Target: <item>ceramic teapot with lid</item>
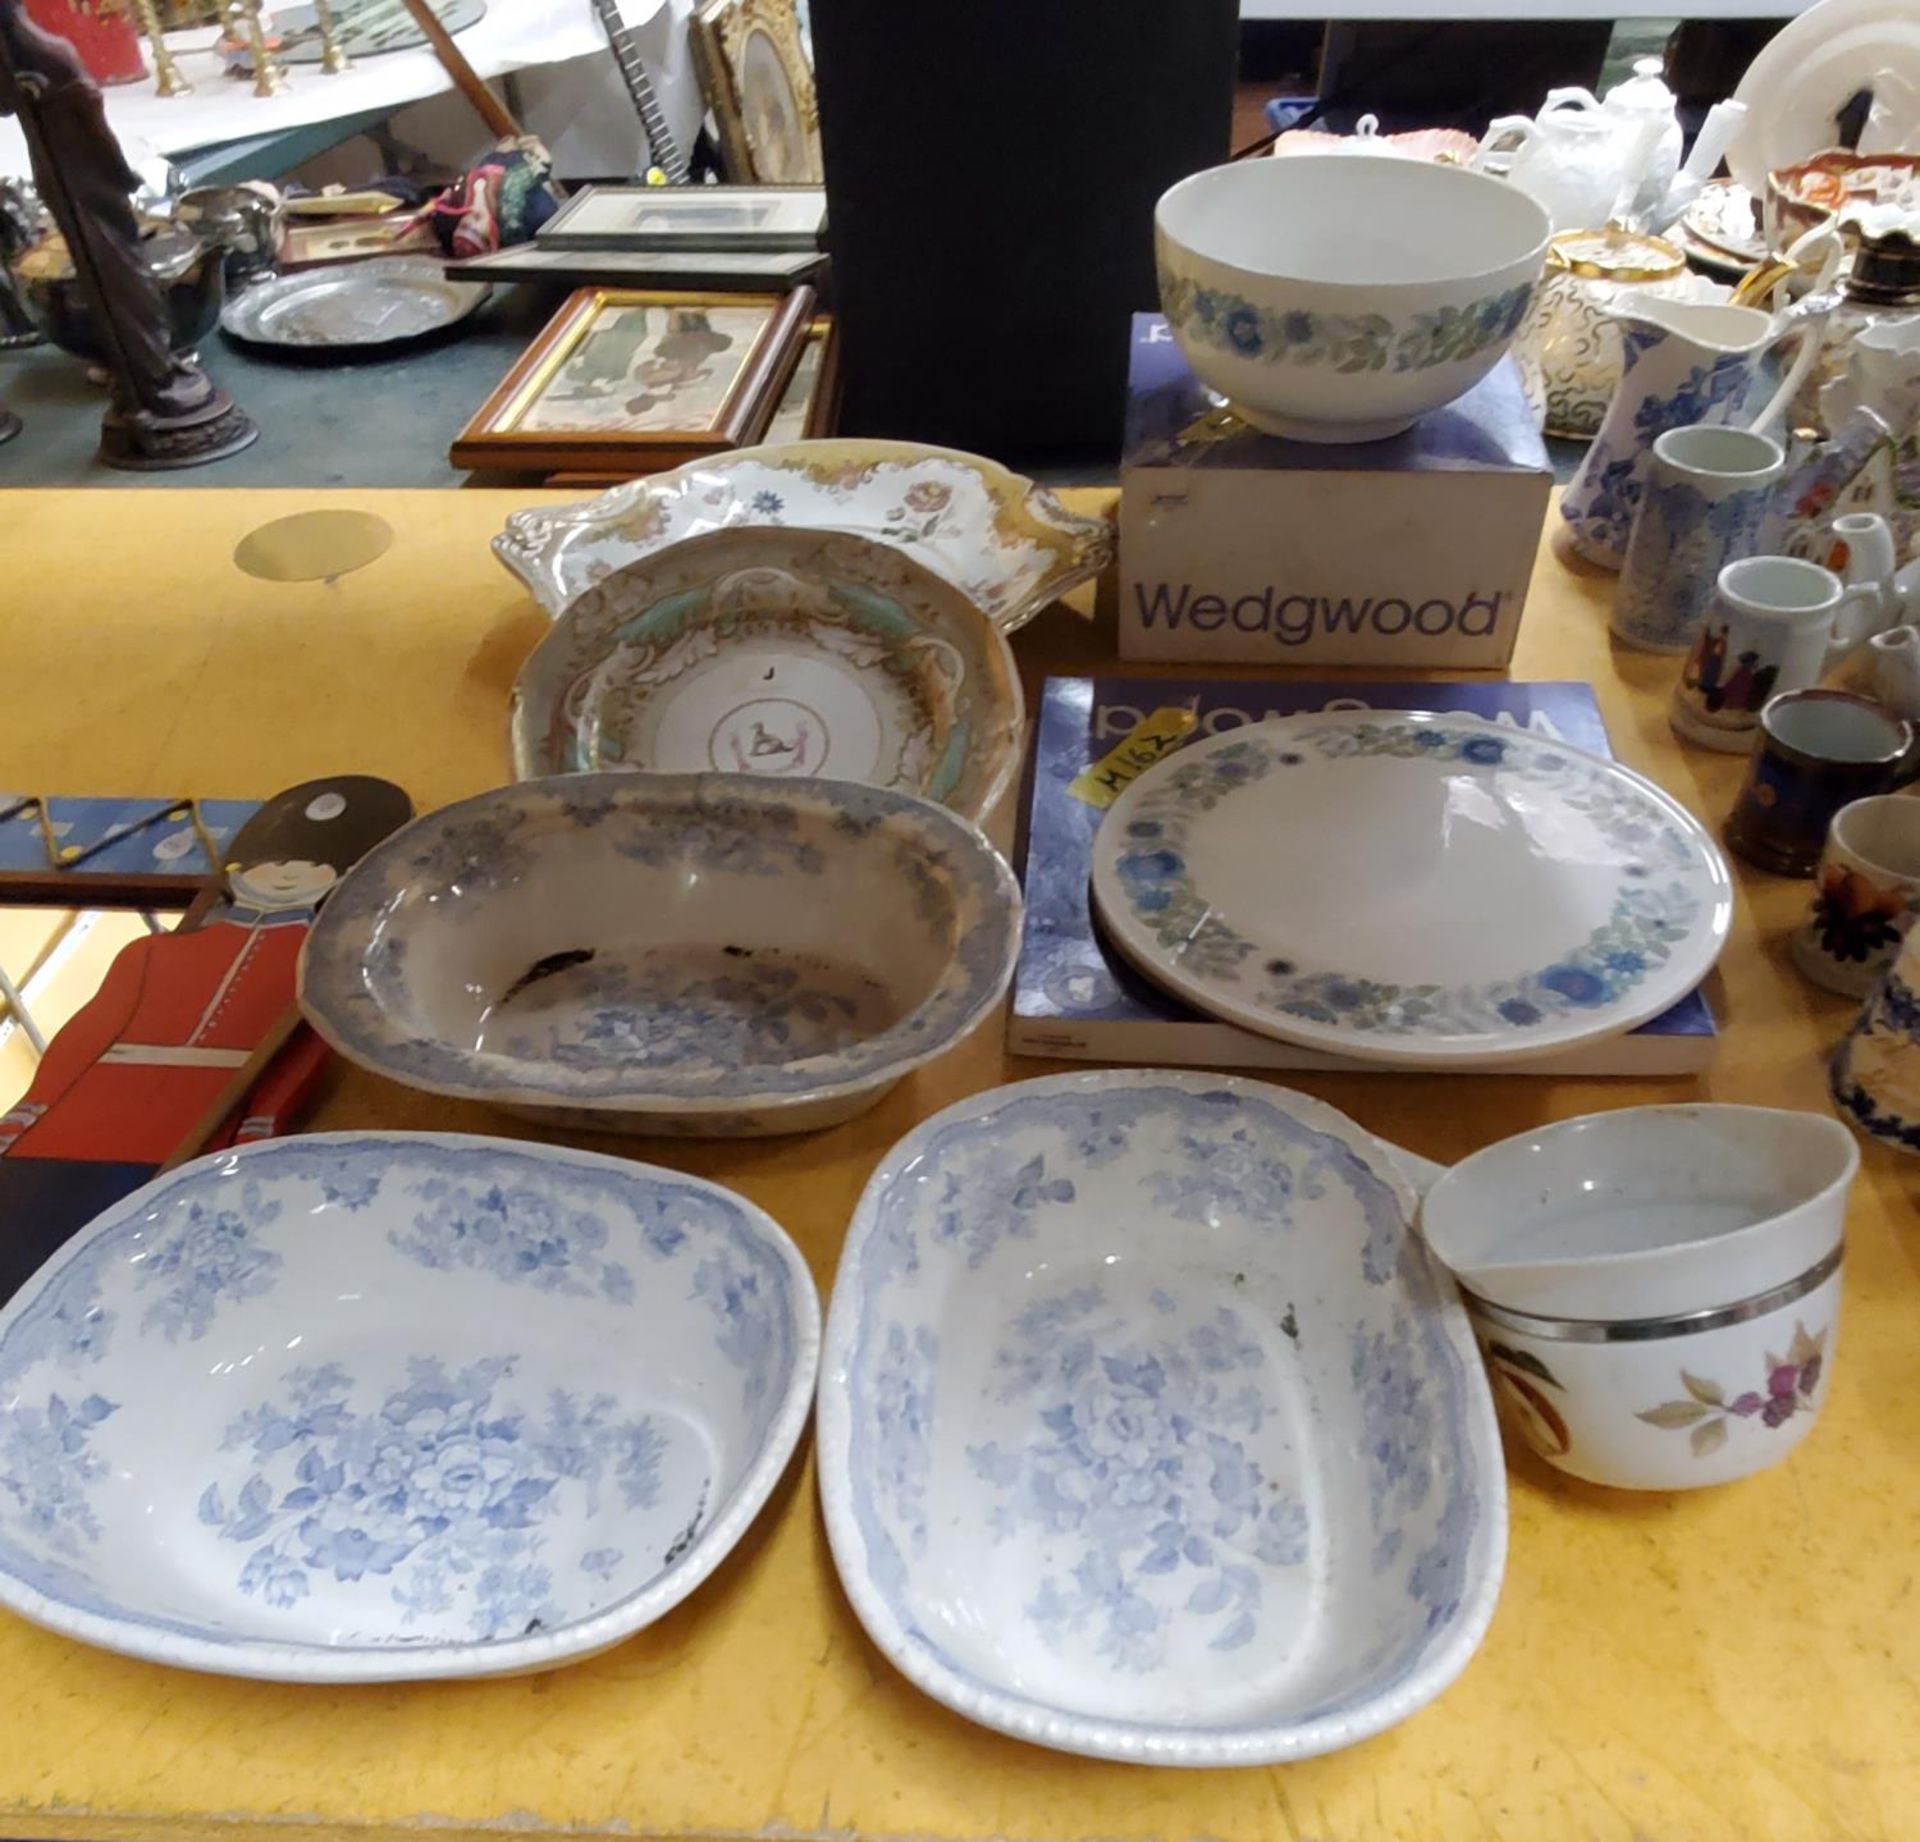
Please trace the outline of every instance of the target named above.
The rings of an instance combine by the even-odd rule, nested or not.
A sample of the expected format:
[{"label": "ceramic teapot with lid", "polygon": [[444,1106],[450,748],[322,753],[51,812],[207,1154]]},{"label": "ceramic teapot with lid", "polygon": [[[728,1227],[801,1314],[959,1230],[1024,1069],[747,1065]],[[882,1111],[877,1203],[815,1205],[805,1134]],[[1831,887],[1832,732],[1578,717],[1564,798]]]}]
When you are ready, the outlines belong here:
[{"label": "ceramic teapot with lid", "polygon": [[1604,226],[1625,176],[1619,124],[1586,89],[1560,88],[1549,91],[1545,104],[1535,118],[1518,115],[1494,119],[1484,136],[1474,165],[1482,171],[1503,171],[1510,182],[1529,193],[1549,214],[1555,232]]}]

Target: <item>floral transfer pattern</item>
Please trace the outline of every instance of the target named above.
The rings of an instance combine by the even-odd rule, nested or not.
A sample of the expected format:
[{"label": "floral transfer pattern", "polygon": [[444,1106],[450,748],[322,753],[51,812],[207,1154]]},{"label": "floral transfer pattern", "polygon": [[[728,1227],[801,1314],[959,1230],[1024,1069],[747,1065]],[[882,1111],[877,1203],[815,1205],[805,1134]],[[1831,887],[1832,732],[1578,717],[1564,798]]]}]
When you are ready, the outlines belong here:
[{"label": "floral transfer pattern", "polygon": [[1650,647],[1678,651],[1691,646],[1708,614],[1718,570],[1726,560],[1754,551],[1772,494],[1771,486],[1735,491],[1711,497],[1684,479],[1650,487],[1632,533],[1626,569],[1618,593],[1614,624],[1623,635]]},{"label": "floral transfer pattern", "polygon": [[[1259,1384],[1267,1355],[1238,1313],[1224,1306],[1163,1340],[1143,1341],[1095,1285],[1037,1302],[1018,1313],[994,1358],[999,1400],[1031,1406],[1035,1430],[1023,1446],[990,1441],[968,1448],[973,1470],[999,1496],[992,1526],[1002,1539],[1027,1526],[1066,1540],[1078,1557],[1066,1571],[1043,1578],[1027,1614],[1051,1644],[1091,1631],[1097,1653],[1122,1670],[1147,1673],[1164,1663],[1175,1608],[1207,1627],[1211,1651],[1239,1651],[1258,1635],[1268,1570],[1298,1566],[1309,1554],[1308,1512],[1249,1452],[1271,1410]],[[1178,1303],[1163,1293],[1155,1307],[1171,1316]]]},{"label": "floral transfer pattern", "polygon": [[[1276,1014],[1371,1035],[1406,1037],[1520,1033],[1621,1002],[1689,936],[1701,906],[1684,873],[1693,862],[1689,839],[1634,784],[1530,736],[1492,736],[1482,728],[1363,723],[1291,731],[1281,740],[1252,735],[1170,768],[1126,817],[1125,846],[1114,864],[1123,902],[1134,920],[1191,975],[1253,991],[1256,1003]],[[1610,913],[1556,962],[1507,980],[1472,986],[1404,985],[1278,958],[1258,959],[1255,944],[1223,920],[1193,879],[1185,852],[1195,822],[1232,793],[1306,761],[1308,749],[1324,760],[1359,756],[1452,761],[1531,784],[1583,818],[1625,859]]]},{"label": "floral transfer pattern", "polygon": [[1822,951],[1840,963],[1864,966],[1875,960],[1886,962],[1895,953],[1914,917],[1914,898],[1906,889],[1882,885],[1863,872],[1840,862],[1826,862],[1819,871],[1810,928]]},{"label": "floral transfer pattern", "polygon": [[1873,993],[1834,1057],[1830,1088],[1838,1107],[1871,1136],[1906,1150],[1920,1153],[1920,995],[1903,979],[1901,960]]},{"label": "floral transfer pattern", "polygon": [[[317,1580],[345,1584],[383,1578],[406,1623],[431,1616],[436,1635],[488,1640],[528,1634],[561,1619],[539,1531],[558,1512],[563,1491],[579,1492],[593,1515],[603,1488],[615,1490],[629,1509],[650,1508],[657,1500],[664,1439],[648,1416],[622,1416],[613,1395],[579,1398],[556,1389],[537,1412],[503,1398],[515,1361],[503,1355],[451,1372],[434,1358],[413,1359],[405,1383],[370,1401],[339,1363],[290,1371],[282,1398],[243,1413],[226,1429],[225,1449],[245,1453],[252,1467],[226,1486],[210,1481],[198,1499],[199,1520],[247,1551],[235,1581],[240,1591],[284,1611],[307,1597]],[[617,1550],[601,1550],[599,1572],[611,1572],[621,1559]]]},{"label": "floral transfer pattern", "polygon": [[1379,313],[1336,314],[1297,309],[1280,312],[1260,306],[1231,291],[1210,288],[1163,266],[1158,273],[1161,308],[1177,332],[1246,359],[1299,366],[1328,365],[1340,373],[1420,371],[1442,364],[1470,361],[1509,342],[1524,318],[1533,290],[1529,282],[1462,307],[1443,306],[1399,322]]},{"label": "floral transfer pattern", "polygon": [[1826,1328],[1810,1335],[1798,1321],[1785,1357],[1765,1353],[1763,1386],[1730,1396],[1720,1382],[1679,1370],[1684,1395],[1637,1413],[1637,1419],[1664,1430],[1687,1430],[1691,1454],[1707,1458],[1726,1445],[1730,1425],[1737,1420],[1751,1420],[1768,1429],[1778,1428],[1800,1414],[1815,1412],[1814,1398],[1822,1376]]}]

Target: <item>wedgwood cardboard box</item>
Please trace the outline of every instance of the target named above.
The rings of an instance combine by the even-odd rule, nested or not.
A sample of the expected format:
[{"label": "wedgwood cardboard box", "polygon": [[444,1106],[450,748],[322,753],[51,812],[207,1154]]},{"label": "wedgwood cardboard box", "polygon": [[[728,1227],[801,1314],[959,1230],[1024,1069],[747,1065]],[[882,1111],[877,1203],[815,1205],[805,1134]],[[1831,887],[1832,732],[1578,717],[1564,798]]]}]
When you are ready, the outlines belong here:
[{"label": "wedgwood cardboard box", "polygon": [[1120,655],[1131,660],[1456,668],[1503,668],[1513,652],[1553,477],[1511,355],[1467,395],[1386,441],[1348,445],[1302,443],[1259,433],[1230,415],[1192,373],[1160,314],[1134,315],[1120,517]]}]

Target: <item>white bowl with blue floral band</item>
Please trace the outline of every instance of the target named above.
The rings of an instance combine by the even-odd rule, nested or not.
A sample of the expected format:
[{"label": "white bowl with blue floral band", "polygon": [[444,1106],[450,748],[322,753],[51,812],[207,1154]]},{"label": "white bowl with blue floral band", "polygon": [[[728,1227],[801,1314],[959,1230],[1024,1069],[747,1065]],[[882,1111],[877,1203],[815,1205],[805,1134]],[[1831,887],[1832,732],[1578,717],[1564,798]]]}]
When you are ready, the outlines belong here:
[{"label": "white bowl with blue floral band", "polygon": [[205,1157],[151,1183],[88,1225],[0,1311],[0,1605],[67,1636],[152,1661],[225,1674],[304,1682],[364,1682],[490,1675],[544,1669],[617,1644],[688,1597],[732,1548],[764,1505],[804,1430],[818,1357],[819,1304],[804,1260],[770,1216],[720,1186],[663,1169],[562,1148],[439,1134],[334,1133],[270,1142]]},{"label": "white bowl with blue floral band", "polygon": [[1120,951],[1149,977],[1212,1014],[1285,1041],[1383,1063],[1437,1067],[1514,1063],[1629,1030],[1680,1001],[1712,970],[1731,925],[1731,871],[1705,827],[1661,789],[1623,766],[1528,730],[1460,715],[1344,710],[1277,718],[1190,744],[1134,780],[1105,814],[1095,839],[1092,884],[1096,911]]},{"label": "white bowl with blue floral band", "polygon": [[977,829],[944,808],[908,795],[835,781],[612,773],[520,782],[427,814],[363,857],[326,902],[302,952],[299,999],[308,1018],[333,1048],[365,1068],[424,1091],[491,1102],[570,1128],[692,1136],[758,1136],[834,1125],[868,1108],[907,1073],[956,1046],[1005,995],[1020,939],[1021,900],[1012,870]]},{"label": "white bowl with blue floral band", "polygon": [[856,1612],[878,1647],[919,1689],[982,1725],[1064,1751],[1166,1766],[1250,1766],[1303,1758],[1369,1738],[1433,1700],[1468,1663],[1490,1620],[1505,1564],[1507,1498],[1492,1401],[1454,1286],[1413,1235],[1414,1195],[1385,1149],[1328,1106],[1252,1079],[1152,1070],[1074,1074],[1002,1087],[936,1114],[890,1151],[861,1198],[843,1253],[829,1314],[817,1427],[822,1498],[835,1562]]},{"label": "white bowl with blue floral band", "polygon": [[1347,443],[1385,438],[1464,394],[1499,362],[1520,327],[1543,269],[1551,225],[1545,210],[1518,188],[1467,170],[1385,155],[1241,162],[1193,174],[1161,196],[1154,217],[1161,308],[1193,371],[1250,423],[1270,433],[1316,442]]}]

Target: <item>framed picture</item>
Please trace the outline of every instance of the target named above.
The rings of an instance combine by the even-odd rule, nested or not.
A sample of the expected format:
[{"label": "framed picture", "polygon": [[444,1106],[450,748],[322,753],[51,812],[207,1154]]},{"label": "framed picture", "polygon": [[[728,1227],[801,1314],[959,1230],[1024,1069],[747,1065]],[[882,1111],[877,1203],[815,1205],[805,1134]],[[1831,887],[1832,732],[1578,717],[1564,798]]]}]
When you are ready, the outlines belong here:
[{"label": "framed picture", "polygon": [[649,251],[818,251],[825,219],[824,189],[800,186],[712,186],[664,187],[592,185],[583,189],[535,234],[541,247]]},{"label": "framed picture", "polygon": [[736,289],[786,291],[809,279],[826,260],[819,252],[663,251],[551,249],[532,244],[524,244],[446,265],[448,279],[484,282],[529,281],[629,289],[655,287],[723,293]]},{"label": "framed picture", "polygon": [[806,331],[797,363],[780,392],[766,429],[760,440],[766,443],[780,443],[831,436],[837,427],[837,346],[833,318],[829,315],[816,316]]},{"label": "framed picture", "polygon": [[803,287],[783,296],[592,288],[575,293],[529,348],[453,444],[450,458],[461,468],[646,473],[758,440],[811,317],[812,291]]},{"label": "framed picture", "polygon": [[820,185],[823,177],[814,82],[792,0],[704,0],[689,25],[697,77],[717,124],[722,158],[729,178],[739,184]]}]

